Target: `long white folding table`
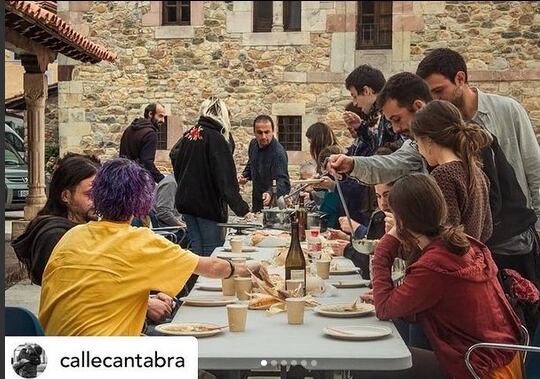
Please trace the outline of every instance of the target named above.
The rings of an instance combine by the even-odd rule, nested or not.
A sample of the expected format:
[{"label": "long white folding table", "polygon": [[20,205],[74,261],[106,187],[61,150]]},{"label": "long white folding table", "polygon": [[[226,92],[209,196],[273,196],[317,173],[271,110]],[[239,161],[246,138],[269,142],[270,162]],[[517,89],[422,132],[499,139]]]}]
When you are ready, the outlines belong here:
[{"label": "long white folding table", "polygon": [[[288,325],[286,313],[270,315],[265,310],[248,310],[246,332],[232,332],[226,331],[215,336],[198,339],[199,351],[199,368],[211,370],[267,370],[297,364],[311,370],[401,370],[411,367],[411,354],[392,322],[378,320],[375,315],[359,318],[330,318],[321,316],[310,310],[306,309],[304,325]],[[335,339],[325,335],[323,331],[323,327],[344,325],[383,325],[392,328],[392,334],[382,339],[367,341],[348,341]],[[199,307],[183,305],[175,315],[173,322],[204,322],[222,325],[228,325],[226,307]],[[337,296],[316,298],[319,303],[352,303],[367,288],[337,289]],[[257,248],[257,252],[248,255],[257,260],[264,260],[273,257],[275,248]],[[211,292],[198,290],[196,285],[189,296],[221,294],[221,292]],[[345,280],[361,277],[356,275],[347,275],[331,276],[328,282],[338,278]],[[197,284],[213,282],[206,278],[199,278]],[[223,252],[223,248],[219,248],[212,252],[214,256]]]}]

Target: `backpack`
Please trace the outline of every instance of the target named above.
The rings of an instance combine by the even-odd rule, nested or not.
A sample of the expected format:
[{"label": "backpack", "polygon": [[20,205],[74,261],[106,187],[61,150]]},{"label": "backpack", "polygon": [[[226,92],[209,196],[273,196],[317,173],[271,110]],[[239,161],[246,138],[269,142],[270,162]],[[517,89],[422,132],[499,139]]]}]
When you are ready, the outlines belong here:
[{"label": "backpack", "polygon": [[500,269],[497,275],[498,279],[507,298],[514,311],[521,321],[522,325],[526,326],[530,336],[533,336],[538,325],[540,292],[533,283],[521,276],[517,271],[510,269]]}]

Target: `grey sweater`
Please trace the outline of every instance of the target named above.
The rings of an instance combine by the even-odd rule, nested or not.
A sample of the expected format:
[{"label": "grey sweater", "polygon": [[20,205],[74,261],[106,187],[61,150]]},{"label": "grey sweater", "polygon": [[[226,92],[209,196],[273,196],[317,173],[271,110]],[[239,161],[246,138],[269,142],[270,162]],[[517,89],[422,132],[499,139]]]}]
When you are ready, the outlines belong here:
[{"label": "grey sweater", "polygon": [[492,94],[487,94],[477,89],[473,89],[478,93],[478,109],[473,121],[484,127],[498,138],[501,147],[508,161],[513,168],[521,189],[527,200],[527,205],[535,210],[538,220],[535,228],[540,231],[540,147],[538,143],[530,120],[524,108],[515,100],[509,97]]},{"label": "grey sweater", "polygon": [[175,199],[177,184],[173,175],[166,175],[159,183],[156,187],[155,192],[154,207],[160,226],[177,226],[182,220],[182,215],[175,209]]}]

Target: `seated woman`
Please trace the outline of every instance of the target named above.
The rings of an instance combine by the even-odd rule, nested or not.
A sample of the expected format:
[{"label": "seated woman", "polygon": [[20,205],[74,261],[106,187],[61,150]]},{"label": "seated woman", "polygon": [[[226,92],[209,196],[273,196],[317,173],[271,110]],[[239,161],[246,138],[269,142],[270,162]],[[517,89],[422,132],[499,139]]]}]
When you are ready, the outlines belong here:
[{"label": "seated woman", "polygon": [[[388,183],[374,185],[378,208],[372,215],[368,227],[357,223],[354,234],[354,238],[359,239],[367,238],[370,239],[379,239],[385,234],[387,214],[391,215],[388,205],[388,195],[393,185],[393,181]],[[369,264],[369,256],[361,253],[356,252],[350,241],[349,235],[341,231],[335,230],[330,230],[330,238],[333,239],[332,244],[332,248],[335,255],[344,256],[352,261],[356,267],[361,269],[360,275],[365,279],[370,279]],[[343,230],[346,222],[345,220],[342,224],[342,218],[339,219]]]},{"label": "seated woman", "polygon": [[430,166],[436,167],[430,172],[441,189],[445,199],[448,211],[447,222],[455,226],[463,224],[465,233],[483,242],[487,241],[492,233],[492,216],[490,207],[488,181],[481,169],[480,156],[480,150],[490,144],[491,138],[488,133],[476,124],[464,122],[458,109],[450,102],[438,100],[434,100],[415,113],[411,131],[420,153]]},{"label": "seated woman", "polygon": [[[520,343],[520,324],[507,299],[497,279],[497,268],[487,247],[464,233],[462,226],[446,226],[447,208],[443,194],[433,178],[423,174],[413,174],[397,180],[389,194],[389,206],[393,213],[396,225],[382,238],[376,250],[373,263],[373,298],[378,318],[384,320],[400,318],[419,321],[433,347],[435,355],[446,374],[457,379],[470,377],[464,362],[464,355],[468,348],[477,342]],[[472,365],[482,378],[522,378],[521,365],[521,355],[511,351],[491,350],[485,349],[472,355]],[[398,251],[404,251],[409,264],[403,283],[395,289],[391,277],[391,268]],[[433,373],[425,372],[416,377],[434,377]]]},{"label": "seated woman", "polygon": [[233,275],[250,276],[249,271],[258,272],[261,265],[251,262],[246,265],[235,265],[225,260],[209,257],[200,257],[145,228],[132,227],[130,223],[134,217],[145,217],[151,209],[155,183],[149,173],[135,162],[120,157],[105,163],[98,171],[92,185],[91,196],[96,213],[102,219],[73,227],[59,241],[52,253],[43,275],[39,314],[39,318],[46,334],[61,336],[73,335],[86,336],[135,336],[140,334],[144,322],[150,291],[159,291],[171,296],[176,295],[193,273],[213,278],[225,278]]},{"label": "seated woman", "polygon": [[[317,163],[317,173],[323,174],[323,165],[326,158],[333,154],[340,154],[344,152],[338,143],[335,134],[328,124],[317,122],[309,127],[306,132],[306,137],[310,145],[310,153],[312,157]],[[351,218],[357,222],[364,224],[368,223],[370,214],[373,209],[370,199],[368,188],[350,177],[348,177],[340,181],[343,193]],[[322,183],[315,185],[315,189],[328,190],[332,192],[336,191],[336,186],[334,178],[327,177]],[[333,218],[329,217],[328,226],[334,227],[338,223],[329,221]],[[343,208],[339,204],[339,215],[345,215]]]}]

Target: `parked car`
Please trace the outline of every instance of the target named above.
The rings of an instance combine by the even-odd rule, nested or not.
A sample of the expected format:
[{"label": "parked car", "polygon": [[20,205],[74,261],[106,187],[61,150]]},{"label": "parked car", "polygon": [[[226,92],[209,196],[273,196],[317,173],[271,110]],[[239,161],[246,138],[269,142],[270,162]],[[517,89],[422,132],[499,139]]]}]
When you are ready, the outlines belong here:
[{"label": "parked car", "polygon": [[12,145],[5,143],[5,210],[19,210],[24,209],[29,190],[28,185],[28,166],[22,157]]},{"label": "parked car", "polygon": [[11,145],[23,158],[26,158],[26,152],[24,142],[22,138],[6,123],[5,124],[5,143],[7,143]]}]

